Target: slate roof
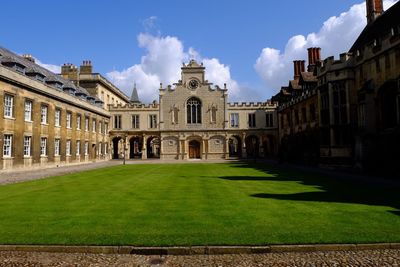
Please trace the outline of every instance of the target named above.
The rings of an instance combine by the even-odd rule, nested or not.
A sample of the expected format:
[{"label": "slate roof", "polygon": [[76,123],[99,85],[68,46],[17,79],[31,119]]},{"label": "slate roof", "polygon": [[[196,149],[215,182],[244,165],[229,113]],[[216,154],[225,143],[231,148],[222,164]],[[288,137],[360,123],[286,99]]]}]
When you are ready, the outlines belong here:
[{"label": "slate roof", "polygon": [[400,0],[371,23],[366,26],[353,45],[348,52],[354,52],[362,47],[367,44],[372,43],[375,39],[380,37],[385,34],[389,33],[392,27],[400,27]]},{"label": "slate roof", "polygon": [[[0,64],[8,68],[7,63],[17,63],[25,67],[25,74],[34,73],[38,73],[44,76],[44,79],[47,85],[51,87],[60,92],[60,88],[56,87],[53,83],[60,83],[62,86],[61,91],[63,87],[64,88],[70,88],[75,89],[75,96],[80,99],[87,100],[88,103],[94,104],[95,101],[98,105],[104,103],[99,98],[91,96],[90,95],[87,90],[81,87],[77,86],[70,81],[42,67],[37,64],[2,47],[0,47]],[[35,80],[35,78],[28,75],[25,76]],[[9,69],[14,70],[10,68]]]}]

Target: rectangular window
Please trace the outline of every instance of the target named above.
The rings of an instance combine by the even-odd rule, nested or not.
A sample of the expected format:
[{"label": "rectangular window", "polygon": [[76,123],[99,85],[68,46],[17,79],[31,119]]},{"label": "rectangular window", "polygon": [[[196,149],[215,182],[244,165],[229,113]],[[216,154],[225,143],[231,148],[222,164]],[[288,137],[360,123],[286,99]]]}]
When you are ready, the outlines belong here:
[{"label": "rectangular window", "polygon": [[55,156],[59,156],[60,154],[60,139],[55,139],[54,148],[54,154]]},{"label": "rectangular window", "polygon": [[266,127],[273,127],[273,113],[266,113]]},{"label": "rectangular window", "polygon": [[299,114],[298,110],[294,110],[294,112],[295,124],[298,125],[299,123]]},{"label": "rectangular window", "polygon": [[114,118],[114,128],[117,129],[121,129],[121,115],[115,115]]},{"label": "rectangular window", "polygon": [[104,129],[104,134],[107,134],[108,132],[108,123],[105,123],[104,126],[105,126]]},{"label": "rectangular window", "polygon": [[25,121],[30,122],[32,121],[32,101],[30,100],[25,100],[25,106],[24,115]]},{"label": "rectangular window", "polygon": [[66,117],[66,127],[70,129],[72,128],[72,116],[71,112],[67,112]]},{"label": "rectangular window", "polygon": [[256,117],[255,115],[257,114],[253,113],[249,113],[251,114],[248,114],[248,124],[250,128],[252,128],[256,127]]},{"label": "rectangular window", "polygon": [[12,135],[4,135],[3,148],[3,156],[6,157],[11,157],[12,153]]},{"label": "rectangular window", "polygon": [[71,155],[71,140],[67,140],[66,143],[66,155],[69,156]]},{"label": "rectangular window", "polygon": [[137,129],[139,128],[139,115],[132,115],[132,128]]},{"label": "rectangular window", "polygon": [[149,115],[149,128],[153,129],[157,128],[157,115]]},{"label": "rectangular window", "polygon": [[84,145],[84,154],[87,155],[88,155],[88,150],[89,152],[88,146],[88,142],[86,141]]},{"label": "rectangular window", "polygon": [[107,155],[108,153],[108,145],[106,142],[104,145],[104,154]]},{"label": "rectangular window", "polygon": [[41,108],[41,123],[43,124],[47,124],[48,120],[47,121],[48,110],[48,106],[44,105],[42,105]]},{"label": "rectangular window", "polygon": [[31,136],[25,136],[24,139],[24,156],[30,156],[31,154]]},{"label": "rectangular window", "polygon": [[14,97],[10,95],[6,94],[4,96],[4,117],[11,118],[13,117],[13,111]]},{"label": "rectangular window", "polygon": [[61,111],[60,109],[56,109],[55,112],[55,126],[59,126],[57,127],[61,126],[61,120],[60,122],[61,115]]},{"label": "rectangular window", "polygon": [[315,121],[316,119],[316,111],[315,106],[316,105],[312,104],[310,106],[310,115],[311,121]]},{"label": "rectangular window", "polygon": [[42,137],[41,140],[40,144],[41,146],[40,145],[41,156],[46,156],[47,154],[47,138]]},{"label": "rectangular window", "polygon": [[76,143],[76,155],[80,155],[80,140],[77,140]]},{"label": "rectangular window", "polygon": [[89,118],[87,117],[85,117],[85,131],[89,131]]},{"label": "rectangular window", "polygon": [[94,118],[92,121],[92,131],[95,132],[96,132],[96,121]]},{"label": "rectangular window", "polygon": [[306,123],[307,121],[307,116],[306,109],[304,106],[301,110],[302,123]]},{"label": "rectangular window", "polygon": [[77,115],[76,127],[78,131],[79,130],[81,129],[81,115]]},{"label": "rectangular window", "polygon": [[238,126],[239,128],[239,114],[237,113],[233,113],[231,114],[230,115],[230,123],[231,127],[237,128]]}]

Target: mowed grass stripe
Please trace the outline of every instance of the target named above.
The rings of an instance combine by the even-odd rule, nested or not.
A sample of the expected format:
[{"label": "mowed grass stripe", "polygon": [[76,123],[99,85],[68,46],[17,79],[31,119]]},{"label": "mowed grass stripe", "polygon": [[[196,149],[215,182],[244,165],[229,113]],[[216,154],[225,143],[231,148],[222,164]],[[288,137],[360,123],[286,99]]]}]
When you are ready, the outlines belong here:
[{"label": "mowed grass stripe", "polygon": [[260,164],[229,163],[217,164],[196,164],[155,164],[123,165],[0,187],[0,244],[147,245],[151,246],[166,245],[254,245],[292,243],[339,243],[400,242],[399,187],[374,186],[274,168]]}]

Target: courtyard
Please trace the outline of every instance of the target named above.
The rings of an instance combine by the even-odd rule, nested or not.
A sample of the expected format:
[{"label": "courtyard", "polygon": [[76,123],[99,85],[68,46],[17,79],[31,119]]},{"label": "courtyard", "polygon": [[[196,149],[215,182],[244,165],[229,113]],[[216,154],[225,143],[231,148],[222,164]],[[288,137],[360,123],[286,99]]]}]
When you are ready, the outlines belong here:
[{"label": "courtyard", "polygon": [[357,181],[286,169],[261,163],[236,163],[141,164],[120,165],[73,173],[61,176],[0,186],[0,244],[57,244],[80,245],[127,245],[150,246],[195,245],[254,245],[279,244],[350,243],[400,242],[400,197],[398,184]]}]

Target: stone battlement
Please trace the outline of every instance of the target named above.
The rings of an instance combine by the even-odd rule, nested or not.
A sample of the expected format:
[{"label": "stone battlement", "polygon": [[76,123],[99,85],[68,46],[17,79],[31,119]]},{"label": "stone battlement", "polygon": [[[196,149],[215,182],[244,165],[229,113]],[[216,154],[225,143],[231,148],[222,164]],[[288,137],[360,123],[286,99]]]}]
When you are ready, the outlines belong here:
[{"label": "stone battlement", "polygon": [[275,108],[277,107],[276,103],[275,103],[268,101],[266,102],[236,102],[228,103],[228,107],[232,108],[233,107],[241,108],[245,107],[256,108],[264,108],[266,107],[271,108]]}]

